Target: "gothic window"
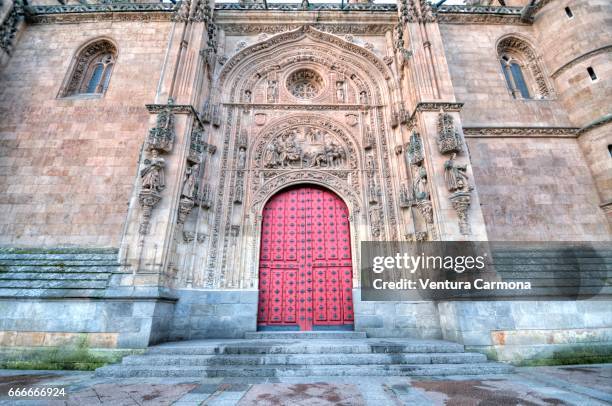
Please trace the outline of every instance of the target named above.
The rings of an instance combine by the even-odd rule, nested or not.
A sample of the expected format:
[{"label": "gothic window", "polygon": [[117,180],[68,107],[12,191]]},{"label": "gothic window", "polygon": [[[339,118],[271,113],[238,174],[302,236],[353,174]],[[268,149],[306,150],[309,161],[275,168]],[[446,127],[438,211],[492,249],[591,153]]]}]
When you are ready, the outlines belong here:
[{"label": "gothic window", "polygon": [[62,96],[87,95],[99,95],[104,94],[108,87],[113,68],[115,63],[117,52],[115,45],[107,40],[98,40],[87,45],[78,53],[74,62],[65,86],[61,94]]},{"label": "gothic window", "polygon": [[529,92],[523,73],[522,67],[520,62],[510,58],[509,56],[504,55],[501,59],[501,64],[507,85],[514,98],[520,98],[527,99],[531,98]]},{"label": "gothic window", "polygon": [[544,99],[553,97],[553,91],[545,74],[538,57],[530,44],[520,38],[512,37],[506,37],[498,43],[497,50],[502,72],[508,89],[512,96],[517,99]]},{"label": "gothic window", "polygon": [[323,80],[317,72],[309,69],[301,69],[294,72],[288,77],[286,85],[290,93],[294,96],[300,99],[312,99],[320,94],[324,87]]}]

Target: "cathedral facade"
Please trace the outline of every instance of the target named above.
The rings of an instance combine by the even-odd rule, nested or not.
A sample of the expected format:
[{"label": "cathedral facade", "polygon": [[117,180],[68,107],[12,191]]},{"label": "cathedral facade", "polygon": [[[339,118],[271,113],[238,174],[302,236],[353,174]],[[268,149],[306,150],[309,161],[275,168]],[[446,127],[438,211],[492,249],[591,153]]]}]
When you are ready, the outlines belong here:
[{"label": "cathedral facade", "polygon": [[[611,3],[605,0],[523,0],[455,5],[414,0],[385,4],[368,2],[279,4],[262,2],[217,3],[201,0],[176,2],[3,1],[0,34],[0,241],[3,264],[1,345],[6,348],[54,347],[84,338],[92,348],[133,349],[168,340],[243,337],[246,332],[284,327],[298,330],[341,329],[364,331],[370,336],[450,339],[503,360],[544,357],[571,344],[609,346],[610,335],[609,300],[559,301],[450,301],[365,302],[360,298],[360,253],[362,241],[608,241],[612,238]],[[29,269],[30,277],[19,278],[15,267],[36,265],[56,267],[51,275]],[[57,257],[74,271],[57,272]],[[87,264],[105,269],[85,272]]]}]

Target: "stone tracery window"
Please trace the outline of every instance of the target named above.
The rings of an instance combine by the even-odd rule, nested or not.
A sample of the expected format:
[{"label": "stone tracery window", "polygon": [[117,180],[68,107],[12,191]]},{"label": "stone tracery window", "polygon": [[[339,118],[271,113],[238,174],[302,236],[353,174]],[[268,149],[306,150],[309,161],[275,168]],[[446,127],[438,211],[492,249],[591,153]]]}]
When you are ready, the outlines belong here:
[{"label": "stone tracery window", "polygon": [[317,72],[309,69],[301,69],[294,72],[288,77],[286,85],[290,93],[294,96],[301,99],[311,99],[319,95],[323,89],[324,85],[323,80]]},{"label": "stone tracery window", "polygon": [[553,96],[553,91],[541,65],[539,58],[531,46],[524,40],[512,36],[505,38],[498,43],[497,50],[502,71],[508,88],[513,97],[517,99],[545,99]]},{"label": "stone tracery window", "polygon": [[104,94],[108,87],[113,68],[115,63],[117,52],[115,45],[111,42],[103,39],[91,43],[84,47],[77,55],[67,81],[65,87],[61,93],[63,97],[83,94]]}]

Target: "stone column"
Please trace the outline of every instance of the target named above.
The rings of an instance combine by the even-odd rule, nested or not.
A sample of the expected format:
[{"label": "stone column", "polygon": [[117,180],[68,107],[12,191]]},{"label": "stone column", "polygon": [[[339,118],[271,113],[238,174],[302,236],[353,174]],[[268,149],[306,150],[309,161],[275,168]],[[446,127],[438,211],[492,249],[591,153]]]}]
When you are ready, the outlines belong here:
[{"label": "stone column", "polygon": [[[121,245],[120,259],[124,273],[120,286],[169,287],[174,276],[173,255],[176,249],[176,237],[193,205],[187,204],[184,194],[184,182],[187,174],[193,175],[194,184],[199,183],[200,167],[190,154],[192,147],[192,131],[196,128],[205,132],[205,124],[201,119],[202,115],[198,108],[204,104],[202,89],[209,86],[205,70],[209,68],[211,58],[215,56],[214,32],[211,21],[212,7],[206,0],[184,0],[173,17],[174,25],[170,35],[166,61],[162,70],[155,102],[146,106],[152,114],[150,131],[144,143],[140,159],[141,163],[132,196]],[[191,197],[194,204],[198,197],[194,193]]]},{"label": "stone column", "polygon": [[[415,222],[414,239],[427,238],[445,240],[487,240],[487,234],[471,167],[470,157],[463,139],[460,112],[462,104],[457,102],[444,52],[444,48],[435,13],[430,4],[423,0],[401,0],[399,7],[399,23],[396,33],[395,43],[397,60],[401,61],[400,68],[405,110],[408,118],[403,121],[408,131],[418,135],[422,158],[412,165],[408,155],[406,160],[412,183],[410,204],[413,208],[414,215],[424,220]],[[405,147],[405,151],[415,153],[409,142]]]}]

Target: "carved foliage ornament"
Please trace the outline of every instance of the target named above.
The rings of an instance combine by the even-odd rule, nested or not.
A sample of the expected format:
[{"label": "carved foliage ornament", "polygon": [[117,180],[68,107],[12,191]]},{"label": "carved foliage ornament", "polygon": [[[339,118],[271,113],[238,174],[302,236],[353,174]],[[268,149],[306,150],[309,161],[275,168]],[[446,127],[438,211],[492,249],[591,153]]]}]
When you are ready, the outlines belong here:
[{"label": "carved foliage ornament", "polygon": [[155,127],[150,130],[147,139],[147,150],[160,150],[166,152],[166,153],[171,151],[173,147],[175,137],[174,128],[174,116],[172,110],[173,101],[170,97],[167,107],[162,109],[158,114]]},{"label": "carved foliage ornament", "polygon": [[441,110],[438,117],[438,146],[440,153],[444,154],[452,152],[457,152],[461,151],[461,138],[458,131],[456,129],[454,123],[454,118],[449,114]]},{"label": "carved foliage ornament", "polygon": [[[15,1],[14,6],[6,16],[0,27],[0,47],[6,54],[10,55],[12,51],[17,30],[20,21],[21,21],[23,12],[19,1]],[[0,9],[2,5],[2,2],[0,2]]]}]

